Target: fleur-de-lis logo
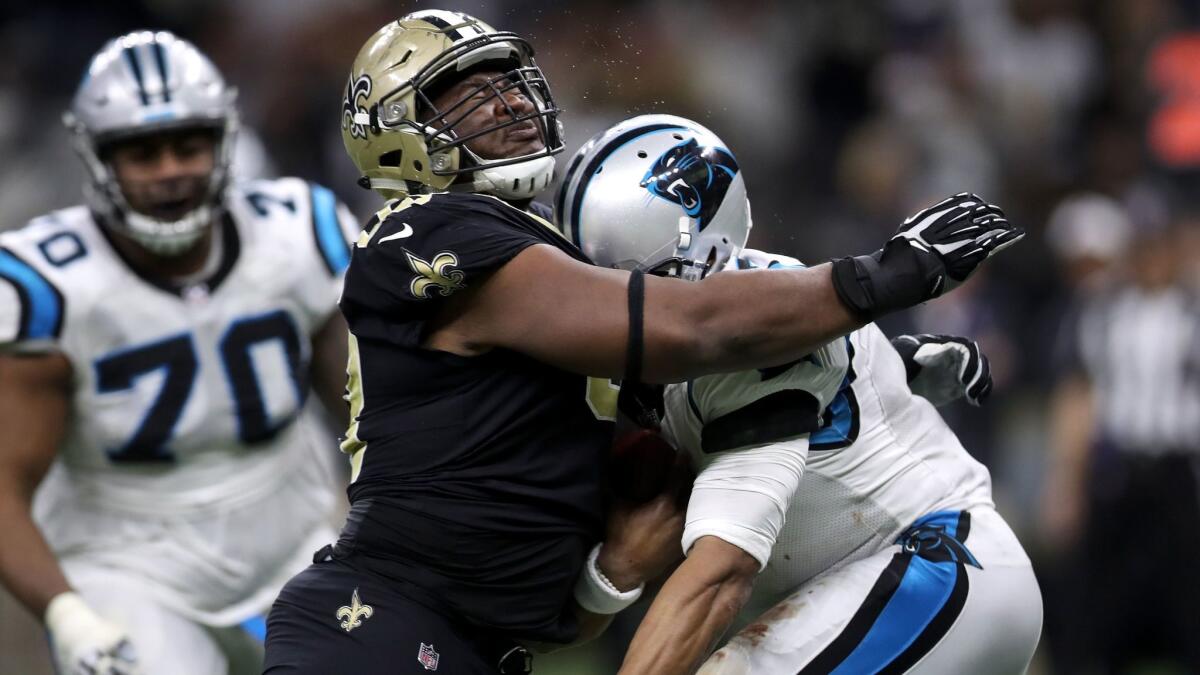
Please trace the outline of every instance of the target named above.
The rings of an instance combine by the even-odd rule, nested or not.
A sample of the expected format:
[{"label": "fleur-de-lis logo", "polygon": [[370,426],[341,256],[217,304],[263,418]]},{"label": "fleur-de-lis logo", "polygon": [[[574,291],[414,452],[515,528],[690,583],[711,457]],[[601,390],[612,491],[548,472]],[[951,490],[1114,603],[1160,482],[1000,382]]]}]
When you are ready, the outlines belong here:
[{"label": "fleur-de-lis logo", "polygon": [[456,255],[448,251],[440,252],[430,261],[426,261],[406,249],[405,253],[410,266],[413,271],[417,275],[410,284],[410,291],[414,297],[422,299],[430,298],[430,291],[436,290],[441,296],[449,296],[452,292],[464,288],[464,273],[460,270],[452,270],[460,264]]},{"label": "fleur-de-lis logo", "polygon": [[370,618],[373,614],[374,610],[372,606],[363,604],[359,597],[358,590],[356,587],[352,594],[352,600],[350,605],[341,607],[337,610],[336,618],[343,619],[339,626],[347,632],[362,625],[362,621]]},{"label": "fleur-de-lis logo", "polygon": [[356,113],[366,114],[368,111],[366,107],[358,103],[359,99],[366,99],[372,91],[372,81],[369,75],[363,74],[356,80],[348,81],[343,106],[342,129],[350,131],[352,137],[365,139],[367,135],[367,125],[355,122]]}]

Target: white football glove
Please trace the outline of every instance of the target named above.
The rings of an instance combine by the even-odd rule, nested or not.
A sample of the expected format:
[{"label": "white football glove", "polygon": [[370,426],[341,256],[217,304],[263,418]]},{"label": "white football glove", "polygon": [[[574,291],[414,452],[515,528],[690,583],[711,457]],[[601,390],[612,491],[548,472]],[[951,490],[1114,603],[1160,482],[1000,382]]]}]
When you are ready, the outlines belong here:
[{"label": "white football glove", "polygon": [[909,385],[914,394],[924,397],[936,406],[942,406],[964,396],[972,406],[979,406],[990,393],[992,386],[989,362],[976,342],[960,337],[922,334],[897,336],[891,342],[904,361]]},{"label": "white football glove", "polygon": [[57,672],[61,675],[140,675],[133,646],[123,629],[98,615],[75,592],[64,592],[53,598],[47,607],[44,619],[48,631]]}]

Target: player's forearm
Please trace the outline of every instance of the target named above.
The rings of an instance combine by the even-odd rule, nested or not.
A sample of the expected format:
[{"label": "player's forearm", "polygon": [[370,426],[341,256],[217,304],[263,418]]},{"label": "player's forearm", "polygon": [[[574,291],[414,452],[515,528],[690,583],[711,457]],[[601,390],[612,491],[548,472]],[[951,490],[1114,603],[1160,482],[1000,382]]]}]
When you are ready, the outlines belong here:
[{"label": "player's forearm", "polygon": [[669,675],[694,673],[720,637],[728,628],[749,595],[749,586],[736,581],[718,582],[714,584],[692,585],[673,576],[656,599],[637,631],[623,662],[620,673],[627,675]]},{"label": "player's forearm", "polygon": [[4,545],[0,547],[0,580],[12,595],[36,617],[41,620],[51,599],[70,588],[58,562],[32,518],[28,501],[12,495],[11,486],[0,487],[4,492],[0,499],[0,531],[4,531]]},{"label": "player's forearm", "polygon": [[[694,673],[739,612],[749,597],[758,564],[739,551],[730,551],[731,545],[705,538],[698,543],[687,560],[678,568],[661,590],[638,629],[626,655],[620,672],[629,675],[669,675]],[[720,546],[725,551],[704,550],[711,543]]]},{"label": "player's forearm", "polygon": [[811,268],[725,272],[711,277],[695,285],[672,280],[647,279],[645,316],[646,350],[643,378],[650,382],[675,381],[705,374],[776,365],[798,359],[824,344],[863,326],[863,320],[853,315],[839,299],[833,285],[829,264]]}]

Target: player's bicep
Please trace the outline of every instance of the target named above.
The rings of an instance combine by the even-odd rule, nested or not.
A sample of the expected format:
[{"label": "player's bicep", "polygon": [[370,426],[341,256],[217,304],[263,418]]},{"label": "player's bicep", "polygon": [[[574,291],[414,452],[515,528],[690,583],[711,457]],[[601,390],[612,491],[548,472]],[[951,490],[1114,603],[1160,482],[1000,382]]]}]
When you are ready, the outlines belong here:
[{"label": "player's bicep", "polygon": [[765,566],[785,521],[790,504],[802,477],[808,454],[808,437],[804,436],[784,442],[773,443],[720,454],[702,470],[695,481],[689,502],[682,544],[686,553],[700,537],[714,536],[741,549]]},{"label": "player's bicep", "polygon": [[427,346],[463,353],[478,353],[497,347],[517,351],[560,368],[595,376],[618,377],[623,374],[628,334],[628,273],[594,266],[573,259],[550,245],[540,244],[527,247],[470,292],[462,293],[449,304],[427,342]]},{"label": "player's bicep", "polygon": [[69,409],[71,372],[70,362],[60,353],[33,355],[0,354],[0,474],[16,482],[18,487],[30,495],[44,476],[55,456],[62,440]]},{"label": "player's bicep", "polygon": [[336,424],[343,425],[347,422],[348,408],[344,396],[347,384],[348,352],[348,329],[343,316],[335,309],[312,337],[312,361],[310,367],[312,388]]}]

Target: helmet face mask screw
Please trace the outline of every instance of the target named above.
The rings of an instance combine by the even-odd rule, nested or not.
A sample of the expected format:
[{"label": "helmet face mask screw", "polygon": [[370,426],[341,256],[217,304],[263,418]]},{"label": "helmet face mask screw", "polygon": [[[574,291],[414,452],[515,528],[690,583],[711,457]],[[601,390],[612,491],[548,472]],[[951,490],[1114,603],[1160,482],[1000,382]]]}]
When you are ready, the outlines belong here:
[{"label": "helmet face mask screw", "polygon": [[384,123],[390,125],[397,124],[402,121],[407,111],[407,106],[402,102],[393,102],[387,105],[385,116],[381,119]]}]

